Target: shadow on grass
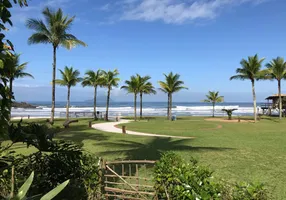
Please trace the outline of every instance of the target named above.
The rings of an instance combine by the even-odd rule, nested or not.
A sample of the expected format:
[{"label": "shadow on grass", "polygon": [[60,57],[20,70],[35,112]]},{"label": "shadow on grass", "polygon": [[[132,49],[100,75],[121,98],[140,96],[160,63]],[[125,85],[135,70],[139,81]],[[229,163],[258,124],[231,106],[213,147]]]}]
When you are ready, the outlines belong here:
[{"label": "shadow on grass", "polygon": [[273,116],[269,117],[261,117],[261,120],[265,120],[274,122],[279,123],[280,121],[279,117]]},{"label": "shadow on grass", "polygon": [[98,144],[110,149],[117,147],[121,148],[123,147],[128,149],[120,150],[102,152],[98,152],[102,157],[118,153],[124,153],[127,160],[146,160],[144,159],[152,160],[156,160],[160,159],[162,152],[167,151],[217,151],[232,150],[232,148],[209,147],[198,147],[192,146],[185,143],[193,139],[187,140],[183,139],[179,140],[175,140],[170,138],[161,138],[157,137],[146,143],[142,143],[133,141],[129,141],[121,140],[117,142],[105,142]]},{"label": "shadow on grass", "polygon": [[82,130],[86,129],[86,125],[78,125],[70,129],[63,129],[63,132],[58,133],[56,136],[57,139],[68,140],[78,143],[82,143],[85,140],[104,141],[109,139],[109,136],[100,133],[84,131]]}]

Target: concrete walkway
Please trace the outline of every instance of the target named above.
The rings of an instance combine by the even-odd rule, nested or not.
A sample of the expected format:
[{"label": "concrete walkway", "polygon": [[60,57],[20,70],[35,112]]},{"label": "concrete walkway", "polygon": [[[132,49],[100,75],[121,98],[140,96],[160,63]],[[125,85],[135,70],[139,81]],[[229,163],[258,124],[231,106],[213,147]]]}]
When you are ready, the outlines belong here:
[{"label": "concrete walkway", "polygon": [[[93,123],[92,128],[93,128],[101,131],[114,133],[118,133],[122,134],[122,129],[120,128],[115,127],[120,124],[123,124],[133,122],[130,120],[121,120],[118,122],[110,122],[94,124]],[[154,137],[161,137],[170,138],[187,139],[193,139],[194,137],[173,136],[167,135],[162,135],[146,133],[132,131],[126,130],[126,134],[131,135],[143,136]]]}]

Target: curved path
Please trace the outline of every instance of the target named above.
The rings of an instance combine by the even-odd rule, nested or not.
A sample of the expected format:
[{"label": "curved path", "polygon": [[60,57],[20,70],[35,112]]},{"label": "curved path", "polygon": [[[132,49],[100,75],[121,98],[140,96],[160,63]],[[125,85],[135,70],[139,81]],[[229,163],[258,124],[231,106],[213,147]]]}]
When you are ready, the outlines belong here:
[{"label": "curved path", "polygon": [[[110,122],[94,124],[93,123],[92,128],[96,129],[101,131],[114,133],[118,133],[122,134],[122,129],[120,128],[115,127],[120,124],[130,123],[132,121],[130,120],[122,120],[118,122]],[[195,137],[188,137],[178,136],[162,135],[146,133],[132,131],[126,130],[126,134],[131,135],[143,136],[154,137],[163,137],[170,138],[187,139],[192,139]]]}]

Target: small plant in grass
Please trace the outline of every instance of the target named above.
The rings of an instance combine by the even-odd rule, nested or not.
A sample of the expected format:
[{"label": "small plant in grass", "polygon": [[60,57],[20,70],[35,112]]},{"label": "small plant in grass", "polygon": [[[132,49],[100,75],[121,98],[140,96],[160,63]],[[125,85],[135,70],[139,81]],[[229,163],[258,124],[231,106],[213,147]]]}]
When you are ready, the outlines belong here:
[{"label": "small plant in grass", "polygon": [[173,199],[196,200],[207,200],[211,199],[222,200],[264,200],[268,199],[268,194],[263,184],[255,184],[249,183],[235,184],[235,185],[219,181],[213,178],[213,172],[209,168],[198,165],[198,162],[193,158],[190,163],[185,161],[179,156],[172,152],[168,152],[163,154],[160,160],[156,164],[154,173],[156,197],[159,199],[165,199],[169,200]]},{"label": "small plant in grass", "polygon": [[232,115],[234,110],[235,111],[238,109],[222,109],[222,111],[226,112],[228,116],[228,120],[232,120]]}]

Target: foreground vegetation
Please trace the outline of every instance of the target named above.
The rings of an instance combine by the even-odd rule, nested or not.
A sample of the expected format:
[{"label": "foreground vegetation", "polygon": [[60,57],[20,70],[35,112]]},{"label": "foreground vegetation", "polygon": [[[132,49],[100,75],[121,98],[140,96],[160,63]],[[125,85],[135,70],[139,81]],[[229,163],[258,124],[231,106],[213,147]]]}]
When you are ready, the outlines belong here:
[{"label": "foreground vegetation", "polygon": [[[152,118],[148,121],[143,121],[126,124],[128,130],[133,130],[153,133],[186,136],[193,136],[196,138],[188,140],[165,138],[135,136],[107,133],[88,128],[88,119],[81,119],[79,123],[71,124],[69,129],[64,130],[56,135],[57,139],[70,140],[82,144],[85,150],[107,160],[138,159],[143,159],[158,160],[162,152],[173,151],[177,153],[187,160],[189,160],[193,157],[199,160],[200,164],[207,165],[215,171],[214,176],[230,182],[241,181],[265,183],[268,190],[272,195],[274,199],[282,199],[286,197],[286,190],[284,186],[286,179],[284,171],[286,165],[285,156],[286,150],[284,146],[286,138],[283,128],[286,124],[286,120],[280,121],[275,118],[267,118],[263,119],[258,123],[229,123],[204,121],[203,118],[195,117],[186,117],[174,122],[168,121],[162,118]],[[34,151],[33,147],[26,150],[26,146],[17,144],[14,148],[17,152],[28,154]],[[62,127],[63,119],[56,119],[55,126]],[[45,120],[36,120],[43,123]],[[219,124],[223,127],[218,128]]]}]

